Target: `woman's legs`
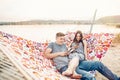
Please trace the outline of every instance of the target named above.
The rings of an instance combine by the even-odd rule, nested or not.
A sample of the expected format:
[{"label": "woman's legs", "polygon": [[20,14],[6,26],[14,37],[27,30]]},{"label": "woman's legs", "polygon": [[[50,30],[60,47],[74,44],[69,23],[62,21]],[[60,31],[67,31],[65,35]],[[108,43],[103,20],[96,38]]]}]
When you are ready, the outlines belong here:
[{"label": "woman's legs", "polygon": [[76,70],[75,72],[77,65],[78,67],[79,62],[79,58],[77,57],[75,57],[71,59],[68,66],[67,70],[62,73],[62,75],[68,76],[72,75],[73,78],[81,78],[81,75],[76,73]]},{"label": "woman's legs", "polygon": [[[99,72],[103,75],[110,80],[118,80],[118,77],[114,74],[113,74],[111,70],[108,69],[105,65],[98,61],[82,61],[81,63],[80,61],[79,68],[78,70],[81,69],[87,71],[97,70]],[[77,72],[78,72],[78,71],[77,71]]]},{"label": "woman's legs", "polygon": [[62,75],[69,76],[71,76],[71,78],[78,78],[76,79],[83,77],[81,75],[76,73],[76,70],[75,72],[77,65],[78,67],[79,61],[79,57],[75,57],[71,59],[68,66],[67,70],[62,73]]},{"label": "woman's legs", "polygon": [[[76,71],[77,73],[82,75],[82,79],[81,77],[80,80],[96,80],[93,74],[90,73],[84,70],[78,68],[80,67],[77,67],[76,69]],[[65,71],[68,67],[69,66],[65,66],[59,70],[60,72],[61,73]]]}]

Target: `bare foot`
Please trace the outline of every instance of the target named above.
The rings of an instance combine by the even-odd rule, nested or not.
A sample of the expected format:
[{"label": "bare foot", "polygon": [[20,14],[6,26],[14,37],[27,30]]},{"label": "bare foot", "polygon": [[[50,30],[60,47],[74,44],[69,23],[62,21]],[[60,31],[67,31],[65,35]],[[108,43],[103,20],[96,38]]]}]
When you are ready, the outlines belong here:
[{"label": "bare foot", "polygon": [[78,79],[82,78],[82,75],[78,74],[74,71],[73,75],[70,77],[74,79]]},{"label": "bare foot", "polygon": [[63,72],[62,75],[70,77],[71,75],[72,77],[72,71],[71,70],[67,70]]}]

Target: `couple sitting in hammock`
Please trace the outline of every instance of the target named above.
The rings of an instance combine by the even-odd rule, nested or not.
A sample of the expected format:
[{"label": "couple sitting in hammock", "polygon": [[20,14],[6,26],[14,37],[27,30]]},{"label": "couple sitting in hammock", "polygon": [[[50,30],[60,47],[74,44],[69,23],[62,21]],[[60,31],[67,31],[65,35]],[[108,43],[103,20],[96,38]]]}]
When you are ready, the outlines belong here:
[{"label": "couple sitting in hammock", "polygon": [[48,46],[45,52],[45,56],[50,59],[52,59],[56,67],[61,74],[65,76],[68,76],[75,79],[88,80],[96,80],[93,74],[89,73],[89,71],[96,70],[100,72],[102,74],[107,78],[110,80],[120,80],[120,78],[116,77],[118,76],[114,74],[109,69],[100,62],[98,61],[87,61],[87,49],[86,51],[87,47],[87,43],[86,40],[83,39],[83,36],[81,31],[77,31],[74,38],[73,42],[71,44],[69,50],[64,43],[64,36],[65,36],[64,34],[60,32],[56,34],[56,42],[51,42]]}]

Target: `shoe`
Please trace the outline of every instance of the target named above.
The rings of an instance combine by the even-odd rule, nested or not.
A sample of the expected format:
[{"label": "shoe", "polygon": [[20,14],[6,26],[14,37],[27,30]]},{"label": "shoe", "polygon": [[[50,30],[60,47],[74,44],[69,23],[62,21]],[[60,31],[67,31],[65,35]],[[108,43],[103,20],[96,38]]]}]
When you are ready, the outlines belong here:
[{"label": "shoe", "polygon": [[120,80],[120,77],[117,79]]},{"label": "shoe", "polygon": [[72,75],[71,78],[74,79],[78,79],[82,78],[82,75]]},{"label": "shoe", "polygon": [[74,71],[73,75],[70,77],[73,79],[78,79],[82,78],[82,75],[80,74],[78,74]]}]

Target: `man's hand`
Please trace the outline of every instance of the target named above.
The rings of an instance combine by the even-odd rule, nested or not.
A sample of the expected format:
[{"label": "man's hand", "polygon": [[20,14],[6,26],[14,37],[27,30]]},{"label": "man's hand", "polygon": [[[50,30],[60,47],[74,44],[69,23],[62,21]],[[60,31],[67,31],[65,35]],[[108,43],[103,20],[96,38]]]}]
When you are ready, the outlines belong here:
[{"label": "man's hand", "polygon": [[59,56],[67,56],[68,54],[68,52],[61,52],[60,51]]}]

